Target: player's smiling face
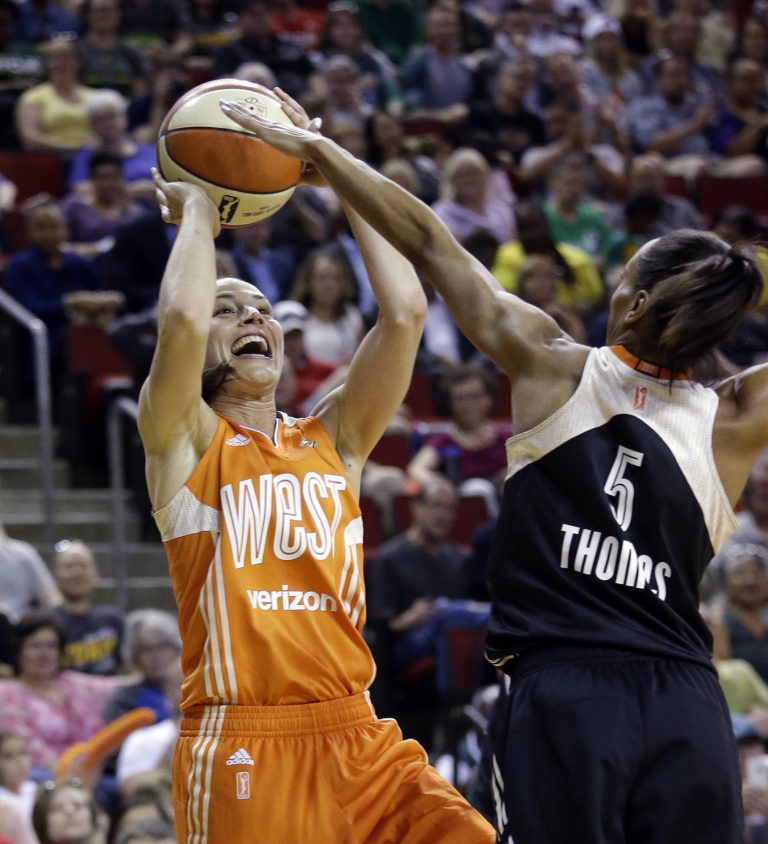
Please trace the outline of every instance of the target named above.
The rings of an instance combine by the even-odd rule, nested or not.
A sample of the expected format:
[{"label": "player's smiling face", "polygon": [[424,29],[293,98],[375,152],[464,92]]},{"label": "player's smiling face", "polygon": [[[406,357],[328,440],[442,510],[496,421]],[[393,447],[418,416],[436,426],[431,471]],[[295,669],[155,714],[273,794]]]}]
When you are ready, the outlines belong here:
[{"label": "player's smiling face", "polygon": [[235,279],[218,280],[205,363],[206,368],[223,363],[229,364],[240,379],[261,381],[266,376],[276,384],[282,368],[283,358],[283,336],[279,323],[274,319],[270,303],[257,288],[246,282]]}]

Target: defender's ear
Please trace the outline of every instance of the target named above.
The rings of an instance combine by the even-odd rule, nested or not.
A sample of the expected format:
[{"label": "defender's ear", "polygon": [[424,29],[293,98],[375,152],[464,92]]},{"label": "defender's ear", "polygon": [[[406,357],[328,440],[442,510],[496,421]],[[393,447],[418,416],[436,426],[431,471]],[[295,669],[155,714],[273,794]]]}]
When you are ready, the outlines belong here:
[{"label": "defender's ear", "polygon": [[650,306],[652,298],[647,290],[638,290],[635,293],[631,303],[624,317],[624,322],[629,323],[634,323],[641,319],[647,312]]}]

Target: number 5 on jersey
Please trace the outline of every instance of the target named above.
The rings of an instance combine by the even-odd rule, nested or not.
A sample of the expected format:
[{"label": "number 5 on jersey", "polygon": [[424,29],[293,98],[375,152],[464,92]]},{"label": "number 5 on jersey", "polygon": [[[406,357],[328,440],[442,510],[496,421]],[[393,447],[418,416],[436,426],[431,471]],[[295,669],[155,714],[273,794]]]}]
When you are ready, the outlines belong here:
[{"label": "number 5 on jersey", "polygon": [[616,498],[616,503],[610,505],[613,514],[621,529],[626,531],[631,523],[633,513],[634,485],[624,476],[628,466],[641,466],[644,454],[619,445],[616,456],[604,487],[606,494]]}]

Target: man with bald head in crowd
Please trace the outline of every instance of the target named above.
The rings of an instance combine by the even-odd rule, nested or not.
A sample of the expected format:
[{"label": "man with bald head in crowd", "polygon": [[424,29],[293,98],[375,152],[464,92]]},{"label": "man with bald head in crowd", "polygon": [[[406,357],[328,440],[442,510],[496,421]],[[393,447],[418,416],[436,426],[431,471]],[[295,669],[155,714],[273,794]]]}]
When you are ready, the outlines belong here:
[{"label": "man with bald head in crowd", "polygon": [[66,643],[63,653],[63,661],[66,668],[91,674],[114,675],[120,670],[120,648],[123,635],[124,620],[122,611],[116,607],[105,605],[93,605],[92,601],[99,579],[93,549],[81,540],[61,540],[56,544],[53,565],[54,577],[63,597],[63,604],[54,610],[66,633]]},{"label": "man with bald head in crowd", "polygon": [[[648,152],[632,158],[629,173],[629,184],[630,194],[638,192],[651,193],[658,197],[661,203],[661,208],[652,237],[658,237],[677,229],[700,229],[704,227],[701,215],[690,200],[667,192],[665,185],[665,167],[664,158],[657,152]],[[621,228],[623,219],[624,208],[621,204],[609,221],[614,228]]]}]

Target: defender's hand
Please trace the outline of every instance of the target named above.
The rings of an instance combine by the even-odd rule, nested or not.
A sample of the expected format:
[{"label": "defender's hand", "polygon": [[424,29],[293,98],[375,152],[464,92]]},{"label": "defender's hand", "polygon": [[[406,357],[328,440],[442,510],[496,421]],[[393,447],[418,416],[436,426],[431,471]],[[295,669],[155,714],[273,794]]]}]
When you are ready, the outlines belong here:
[{"label": "defender's hand", "polygon": [[304,161],[309,160],[312,143],[318,138],[317,133],[296,125],[290,125],[269,121],[233,102],[222,100],[220,106],[223,112],[236,123],[254,134],[266,143],[284,153]]},{"label": "defender's hand", "polygon": [[[319,135],[321,130],[322,119],[318,117],[311,120],[302,106],[293,98],[277,86],[273,91],[276,97],[280,100],[283,110],[295,125]],[[328,186],[327,180],[314,165],[304,162],[299,184],[306,184],[318,187]]]}]

